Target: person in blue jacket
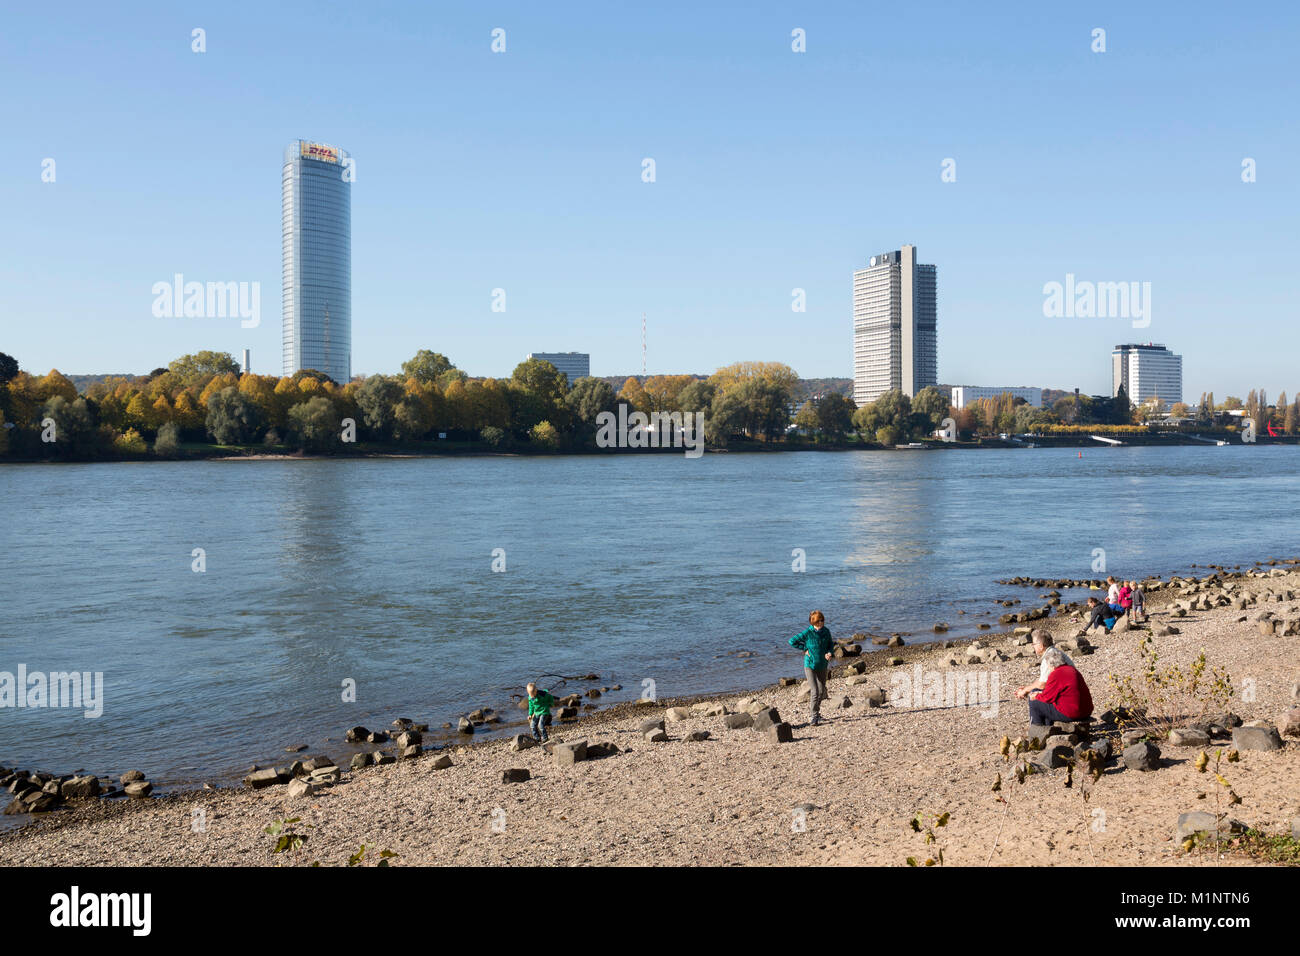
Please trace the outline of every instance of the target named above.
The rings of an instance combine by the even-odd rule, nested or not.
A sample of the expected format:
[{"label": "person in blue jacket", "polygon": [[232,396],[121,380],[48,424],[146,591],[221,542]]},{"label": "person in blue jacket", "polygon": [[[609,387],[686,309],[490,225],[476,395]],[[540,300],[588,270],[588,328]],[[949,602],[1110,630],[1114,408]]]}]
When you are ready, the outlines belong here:
[{"label": "person in blue jacket", "polygon": [[804,667],[809,689],[810,700],[811,724],[815,726],[821,724],[820,705],[827,696],[827,675],[834,644],[829,630],[825,625],[824,614],[819,610],[813,610],[809,616],[810,626],[789,640],[789,645],[805,652]]}]

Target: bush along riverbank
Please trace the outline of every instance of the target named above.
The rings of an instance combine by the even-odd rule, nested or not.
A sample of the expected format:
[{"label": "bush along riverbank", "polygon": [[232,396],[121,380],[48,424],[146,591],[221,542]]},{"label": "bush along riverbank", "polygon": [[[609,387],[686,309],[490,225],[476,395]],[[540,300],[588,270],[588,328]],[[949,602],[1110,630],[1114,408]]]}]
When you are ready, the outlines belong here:
[{"label": "bush along riverbank", "polygon": [[[627,703],[558,720],[547,746],[534,746],[529,737],[429,747],[418,724],[364,732],[372,757],[337,762],[322,753],[250,774],[243,787],[181,792],[133,800],[74,799],[0,839],[0,858],[11,864],[347,865],[364,845],[388,864],[523,864],[541,857],[558,864],[927,864],[1201,864],[1215,862],[1288,862],[1300,822],[1294,787],[1300,768],[1297,649],[1300,638],[1300,571],[1281,565],[1173,578],[1148,589],[1150,624],[1082,637],[1076,612],[1061,611],[970,641],[903,642],[866,654],[868,635],[841,643],[821,726],[806,723],[806,686],[794,677],[750,693]],[[1054,635],[1092,685],[1096,719],[1033,729],[1010,689],[1033,680],[1039,667],[1028,642],[1034,626]]]}]

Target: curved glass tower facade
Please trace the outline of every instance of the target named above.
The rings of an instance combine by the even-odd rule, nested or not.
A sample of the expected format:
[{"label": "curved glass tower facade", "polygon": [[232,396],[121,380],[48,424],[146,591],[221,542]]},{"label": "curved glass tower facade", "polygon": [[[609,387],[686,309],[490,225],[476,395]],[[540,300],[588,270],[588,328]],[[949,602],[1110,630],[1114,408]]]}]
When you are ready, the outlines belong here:
[{"label": "curved glass tower facade", "polygon": [[351,316],[350,195],[352,172],[349,154],[333,146],[297,139],[285,150],[282,174],[282,339],[284,376],[305,368],[321,371],[343,385],[351,379]]}]

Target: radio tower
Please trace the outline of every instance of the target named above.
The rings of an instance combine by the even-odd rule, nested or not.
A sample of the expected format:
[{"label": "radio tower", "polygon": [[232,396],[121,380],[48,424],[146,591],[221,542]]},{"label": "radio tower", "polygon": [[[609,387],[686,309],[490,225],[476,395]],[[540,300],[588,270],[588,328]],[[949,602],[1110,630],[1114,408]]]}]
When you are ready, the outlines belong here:
[{"label": "radio tower", "polygon": [[645,379],[647,369],[646,362],[646,315],[643,311],[642,318],[642,378]]}]

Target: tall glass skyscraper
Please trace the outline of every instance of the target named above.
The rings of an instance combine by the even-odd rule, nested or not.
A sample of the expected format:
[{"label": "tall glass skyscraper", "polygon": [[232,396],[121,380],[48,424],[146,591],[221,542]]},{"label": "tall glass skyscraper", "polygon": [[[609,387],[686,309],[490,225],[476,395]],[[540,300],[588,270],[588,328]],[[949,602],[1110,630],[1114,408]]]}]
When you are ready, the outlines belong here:
[{"label": "tall glass skyscraper", "polygon": [[332,146],[297,139],[285,150],[282,174],[282,339],[284,376],[305,368],[322,371],[342,385],[351,380],[350,188],[353,176],[349,153]]}]

